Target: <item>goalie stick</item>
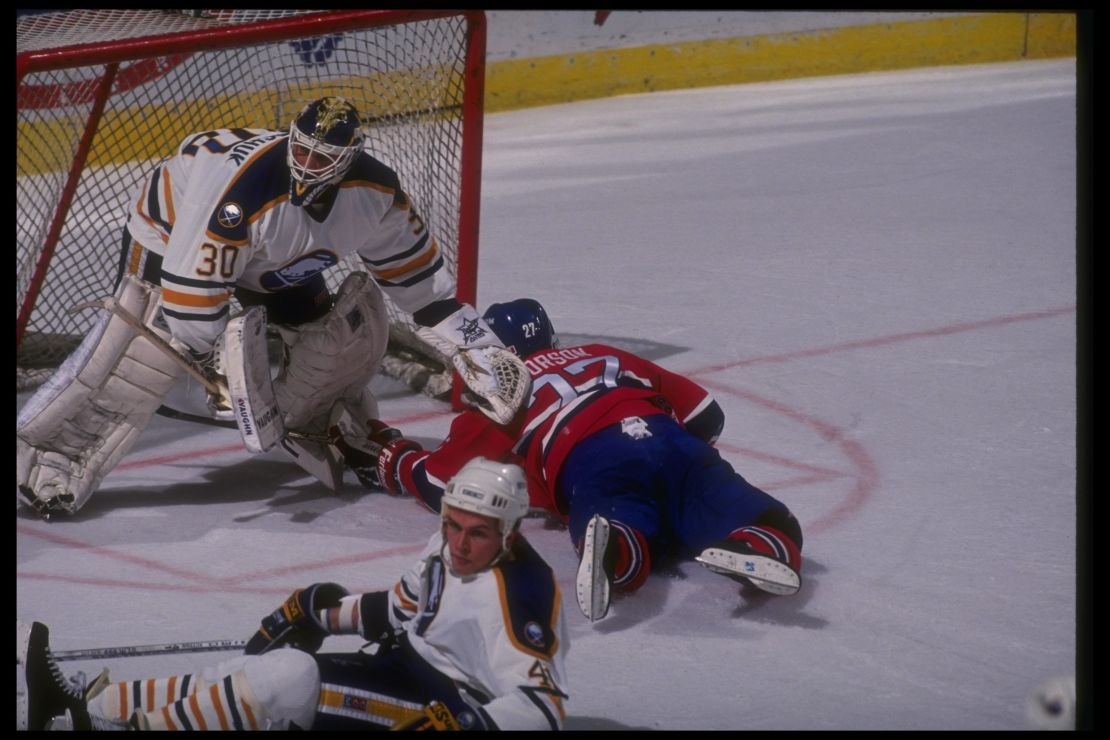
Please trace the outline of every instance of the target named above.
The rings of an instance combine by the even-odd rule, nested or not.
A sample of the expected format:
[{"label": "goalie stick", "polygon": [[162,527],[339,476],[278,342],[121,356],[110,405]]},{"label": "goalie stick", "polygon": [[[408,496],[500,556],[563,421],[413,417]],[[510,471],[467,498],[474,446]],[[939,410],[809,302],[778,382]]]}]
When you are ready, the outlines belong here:
[{"label": "goalie stick", "polygon": [[[166,418],[201,424],[226,429],[238,429],[237,423],[229,419],[220,419],[204,415],[184,411],[164,405],[155,410],[157,414]],[[330,444],[334,441],[327,435],[319,433],[305,432],[294,430],[286,430],[286,436],[295,439],[311,441],[321,443]]]},{"label": "goalie stick", "polygon": [[179,352],[163,339],[155,333],[139,319],[124,308],[113,295],[105,298],[76,305],[68,311],[72,314],[90,308],[103,308],[117,316],[131,327],[140,335],[176,362],[192,377],[202,384],[206,391],[215,394],[221,393],[220,387],[205,375],[201,369],[190,359]]}]

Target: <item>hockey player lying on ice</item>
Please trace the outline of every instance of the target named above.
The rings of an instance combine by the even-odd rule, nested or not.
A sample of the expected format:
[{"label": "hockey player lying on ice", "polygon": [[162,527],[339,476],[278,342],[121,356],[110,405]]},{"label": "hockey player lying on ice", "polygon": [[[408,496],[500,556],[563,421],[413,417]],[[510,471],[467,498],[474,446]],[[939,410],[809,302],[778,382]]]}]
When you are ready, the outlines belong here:
[{"label": "hockey player lying on ice", "polygon": [[802,530],[787,506],[745,480],[712,446],[724,426],[724,412],[704,388],[649,361],[614,347],[598,344],[560,348],[553,327],[542,305],[528,298],[490,306],[483,318],[506,346],[519,354],[531,375],[532,393],[516,419],[502,426],[471,410],[456,417],[443,444],[428,452],[393,429],[378,427],[370,440],[379,446],[354,467],[365,484],[416,497],[432,510],[439,510],[444,482],[474,455],[519,463],[527,472],[532,505],[562,517],[580,558],[575,592],[584,615],[594,621],[607,615],[612,591],[633,591],[643,583],[653,566],[675,556],[692,556],[709,569],[776,595],[791,595],[800,588]]}]

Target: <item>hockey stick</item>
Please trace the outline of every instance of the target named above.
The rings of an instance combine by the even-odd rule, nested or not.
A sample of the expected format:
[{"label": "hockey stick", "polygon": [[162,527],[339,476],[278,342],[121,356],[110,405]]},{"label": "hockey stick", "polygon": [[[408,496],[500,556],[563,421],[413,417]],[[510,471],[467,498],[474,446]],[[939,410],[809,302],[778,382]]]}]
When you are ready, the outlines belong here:
[{"label": "hockey stick", "polygon": [[219,396],[222,392],[218,385],[204,374],[193,361],[178,351],[158,335],[139,319],[124,308],[114,296],[105,298],[76,305],[68,311],[72,314],[89,308],[104,308],[120,318],[138,333],[180,366],[191,376],[204,386],[207,391]]},{"label": "hockey stick", "polygon": [[[285,434],[279,445],[280,449],[303,469],[332,490],[336,490],[341,479],[342,473],[341,465],[343,461],[349,459],[352,451],[349,445],[341,438],[335,439],[326,434],[285,429]],[[163,417],[229,429],[237,429],[237,423],[231,420],[223,420],[182,411],[162,404],[155,412]],[[315,453],[300,442],[315,443],[320,451]],[[328,449],[337,451],[341,457],[335,459]]]},{"label": "hockey stick", "polygon": [[213,640],[207,641],[186,642],[136,646],[127,646],[64,651],[51,651],[52,658],[59,661],[76,660],[96,660],[112,658],[137,657],[178,653],[190,653],[218,651],[242,650],[248,643],[244,640]]},{"label": "hockey stick", "polygon": [[[183,411],[162,404],[156,411],[157,414],[167,418],[229,429],[238,429],[235,421],[215,418]],[[294,430],[286,430],[286,436],[296,439],[301,439],[326,444],[334,444],[334,441],[328,435],[320,433],[305,432]]]}]

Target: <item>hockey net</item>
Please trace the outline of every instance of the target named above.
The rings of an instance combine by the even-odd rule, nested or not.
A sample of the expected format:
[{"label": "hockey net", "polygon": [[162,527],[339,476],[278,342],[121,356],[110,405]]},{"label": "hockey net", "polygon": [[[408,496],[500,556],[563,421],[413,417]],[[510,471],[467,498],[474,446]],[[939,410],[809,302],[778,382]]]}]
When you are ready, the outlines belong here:
[{"label": "hockey net", "polygon": [[[189,134],[223,127],[261,127],[284,130],[303,104],[327,94],[350,98],[366,121],[367,151],[393,168],[432,231],[459,286],[458,299],[474,303],[485,44],[484,14],[480,11],[76,10],[17,16],[17,390],[40,384],[79,342],[95,321],[95,312],[68,313],[71,306],[113,293],[128,203],[151,170]],[[384,371],[431,395],[445,394],[451,387],[450,363],[417,338],[410,316],[391,304],[391,341]],[[328,282],[334,290],[357,263],[357,257],[329,270]]]}]

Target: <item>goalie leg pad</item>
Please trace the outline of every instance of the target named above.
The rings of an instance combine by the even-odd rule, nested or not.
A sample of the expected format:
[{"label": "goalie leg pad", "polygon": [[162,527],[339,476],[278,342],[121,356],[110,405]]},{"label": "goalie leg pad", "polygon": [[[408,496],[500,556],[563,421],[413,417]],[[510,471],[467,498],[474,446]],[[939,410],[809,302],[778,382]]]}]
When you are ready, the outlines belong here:
[{"label": "goalie leg pad", "polygon": [[[133,445],[181,372],[179,365],[117,317],[107,312],[100,316],[82,343],[43,387],[31,397],[17,418],[17,494],[46,516],[58,511],[74,514]],[[153,324],[161,305],[159,289],[127,275],[115,295],[123,307],[168,340],[168,335]]]},{"label": "goalie leg pad", "polygon": [[388,314],[381,291],[366,273],[356,272],[348,276],[338,291],[334,308],[321,319],[294,329],[279,327],[286,345],[286,356],[283,368],[274,382],[275,395],[287,429],[325,431],[332,407],[341,400],[354,413],[376,407],[366,399],[368,384],[378,368],[385,353],[389,335]]}]

